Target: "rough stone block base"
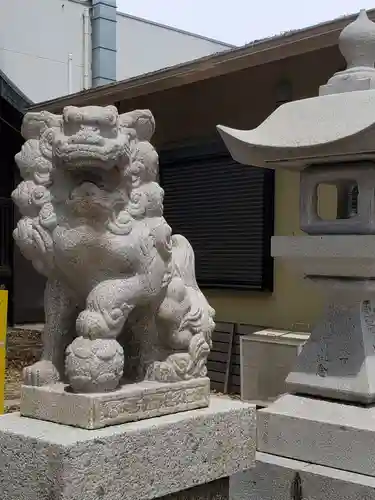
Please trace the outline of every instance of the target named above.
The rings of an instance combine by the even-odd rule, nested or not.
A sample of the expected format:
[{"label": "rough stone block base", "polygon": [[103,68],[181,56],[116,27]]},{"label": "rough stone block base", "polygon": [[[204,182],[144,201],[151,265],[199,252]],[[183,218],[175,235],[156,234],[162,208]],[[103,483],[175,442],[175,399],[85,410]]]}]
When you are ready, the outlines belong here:
[{"label": "rough stone block base", "polygon": [[191,380],[173,383],[163,383],[148,381],[125,385],[118,390],[110,393],[78,394],[67,392],[67,387],[63,384],[58,384],[40,387],[23,386],[21,393],[21,404],[20,411],[23,416],[89,429],[101,428],[107,426],[145,419],[209,406],[210,382],[208,378],[199,378]]},{"label": "rough stone block base", "polygon": [[325,466],[375,477],[375,406],[366,407],[331,401],[293,395],[288,394],[281,397],[267,408],[257,412],[257,442],[258,450],[269,454],[281,456]]},{"label": "rough stone block base", "polygon": [[258,452],[257,457],[257,464],[254,469],[234,475],[230,479],[230,500],[354,500],[369,500],[375,498],[375,478],[364,475],[329,468]]},{"label": "rough stone block base", "polygon": [[[209,407],[100,429],[88,430],[22,417],[18,414],[10,414],[0,417],[0,482],[1,500],[107,500],[149,500],[172,494],[226,477],[254,466],[256,442],[255,406],[226,398],[212,397]],[[185,492],[174,498],[182,499],[190,495]],[[220,500],[217,491],[211,498]]]}]

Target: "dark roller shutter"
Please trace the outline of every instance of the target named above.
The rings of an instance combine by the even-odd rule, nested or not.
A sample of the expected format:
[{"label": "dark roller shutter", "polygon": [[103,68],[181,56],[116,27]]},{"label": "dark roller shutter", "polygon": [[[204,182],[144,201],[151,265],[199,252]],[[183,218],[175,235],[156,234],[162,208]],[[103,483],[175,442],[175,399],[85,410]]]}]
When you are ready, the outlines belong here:
[{"label": "dark roller shutter", "polygon": [[165,192],[164,209],[165,217],[175,233],[183,234],[191,243],[195,251],[197,278],[200,286],[215,288],[234,288],[258,291],[272,291],[273,279],[273,268],[270,253],[270,239],[273,232],[273,215],[274,181],[273,171],[241,165],[233,161],[221,144],[211,143],[204,146],[186,147],[160,152],[160,180]]}]

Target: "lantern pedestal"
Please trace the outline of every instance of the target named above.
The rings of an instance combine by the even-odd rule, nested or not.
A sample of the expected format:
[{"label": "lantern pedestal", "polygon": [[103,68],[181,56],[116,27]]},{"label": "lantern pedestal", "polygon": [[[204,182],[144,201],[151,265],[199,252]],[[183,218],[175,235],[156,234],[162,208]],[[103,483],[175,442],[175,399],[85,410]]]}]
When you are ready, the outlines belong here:
[{"label": "lantern pedestal", "polygon": [[341,403],[305,396],[286,394],[280,398],[269,408],[258,411],[257,420],[257,447],[259,451],[325,466],[375,477],[375,461],[374,457],[375,443],[375,406],[367,407]]},{"label": "lantern pedestal", "polygon": [[[326,296],[327,309],[318,321],[286,381],[289,393],[258,413],[258,466],[240,477],[248,486],[246,500],[317,499],[342,500],[372,498],[375,494],[375,308],[372,301],[375,297],[375,114],[367,115],[371,107],[375,110],[375,25],[362,10],[359,17],[345,28],[339,38],[340,50],[346,59],[348,68],[335,74],[320,90],[319,96],[284,104],[254,130],[242,131],[218,126],[219,131],[234,159],[248,165],[300,172],[300,228],[306,236],[277,236],[272,239],[272,255],[278,259],[287,260]],[[332,219],[323,219],[319,213],[321,184],[336,188],[336,213]]]}]

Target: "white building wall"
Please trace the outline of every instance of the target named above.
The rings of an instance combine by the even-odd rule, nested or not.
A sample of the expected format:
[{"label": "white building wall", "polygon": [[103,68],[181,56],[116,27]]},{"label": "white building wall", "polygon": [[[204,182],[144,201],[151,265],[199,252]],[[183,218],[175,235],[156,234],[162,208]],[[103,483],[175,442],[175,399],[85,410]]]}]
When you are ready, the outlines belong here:
[{"label": "white building wall", "polygon": [[[0,68],[15,85],[32,101],[36,103],[69,94],[69,90],[74,93],[83,89],[84,75],[84,12],[92,2],[83,0],[0,0]],[[118,13],[117,18],[117,80],[122,80],[208,55],[229,48],[224,44]],[[68,55],[72,54],[71,69],[71,89],[69,89]],[[88,46],[89,79],[91,83],[91,46]]]},{"label": "white building wall", "polygon": [[88,3],[68,0],[0,0],[0,68],[20,90],[24,92],[32,101],[37,102],[68,94],[68,55],[72,53],[72,75],[71,82],[72,92],[77,92],[83,88],[83,12]]},{"label": "white building wall", "polygon": [[118,13],[117,18],[117,79],[122,80],[206,56],[223,50],[227,50],[231,47],[218,42],[153,23]]}]

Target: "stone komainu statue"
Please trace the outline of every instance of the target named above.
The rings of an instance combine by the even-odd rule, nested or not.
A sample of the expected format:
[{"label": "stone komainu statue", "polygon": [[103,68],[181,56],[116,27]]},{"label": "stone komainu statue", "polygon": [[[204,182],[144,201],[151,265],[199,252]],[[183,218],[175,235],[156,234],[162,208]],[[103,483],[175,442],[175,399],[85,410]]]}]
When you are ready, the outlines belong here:
[{"label": "stone komainu statue", "polygon": [[23,179],[11,196],[23,215],[14,231],[14,237],[24,256],[32,261],[35,268],[47,277],[45,296],[45,323],[42,360],[24,370],[24,384],[29,385],[44,385],[62,381],[68,383],[74,392],[99,392],[115,390],[121,382],[133,382],[146,379],[169,382],[185,380],[206,375],[206,363],[211,344],[214,312],[199,289],[195,278],[194,253],[188,241],[182,235],[174,235],[163,217],[163,191],[157,182],[158,156],[150,142],[155,126],[154,118],[149,110],[139,110],[119,115],[115,107],[90,107],[66,107],[61,116],[45,112],[28,113],[24,118],[22,133],[26,141],[16,160]]}]

